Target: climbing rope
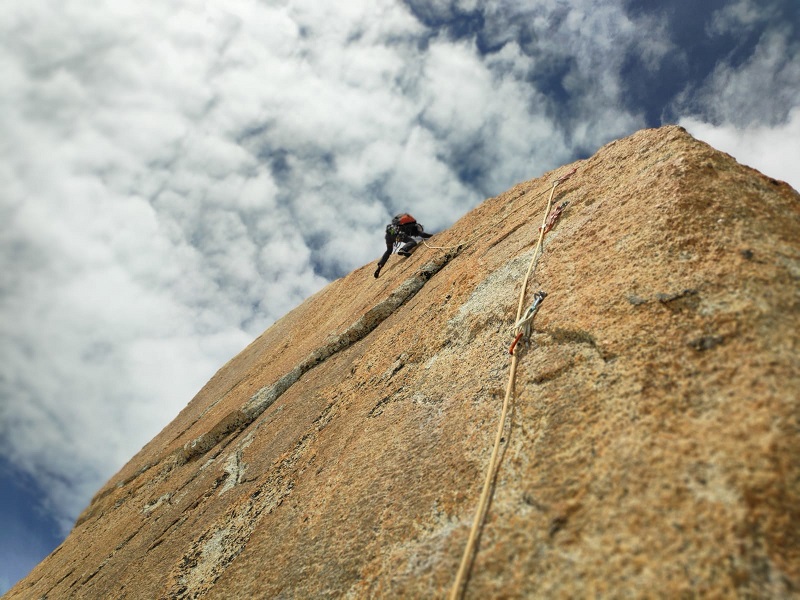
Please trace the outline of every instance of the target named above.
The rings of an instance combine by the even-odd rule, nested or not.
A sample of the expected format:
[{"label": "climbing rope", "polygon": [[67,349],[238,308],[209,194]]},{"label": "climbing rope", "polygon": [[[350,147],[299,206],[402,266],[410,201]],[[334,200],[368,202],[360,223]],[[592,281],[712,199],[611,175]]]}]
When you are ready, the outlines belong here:
[{"label": "climbing rope", "polygon": [[[469,246],[471,244],[483,234],[482,230],[469,238],[467,240],[451,246],[436,246],[430,245],[424,238],[422,241],[424,245],[430,249],[442,250],[446,250]],[[557,207],[557,214],[548,216],[548,220],[549,224],[546,226],[545,233],[549,231],[555,221],[560,215],[567,203],[565,202],[559,207]],[[553,185],[556,185],[567,178],[574,173],[578,169],[572,169],[574,170],[556,181]],[[535,200],[549,191],[548,189],[545,189],[529,199],[529,201]],[[553,222],[549,222],[551,218]]]},{"label": "climbing rope", "polygon": [[523,317],[514,325],[514,329],[516,336],[512,344],[509,349],[509,354],[513,355],[515,347],[522,337],[529,337],[533,320],[542,302],[547,295],[544,291],[539,291],[534,296],[534,302],[528,309]]},{"label": "climbing rope", "polygon": [[540,292],[541,296],[530,308],[530,318],[523,318],[522,314],[528,281],[535,270],[541,252],[543,240],[555,190],[558,185],[576,172],[576,168],[553,182],[535,250],[521,287],[515,322],[515,329],[520,329],[510,349],[512,356],[510,371],[500,418],[481,494],[467,542],[454,583],[448,596],[449,600],[456,600],[462,597],[464,590],[464,582],[470,568],[478,535],[485,518],[489,498],[499,465],[498,456],[511,398],[514,388],[518,358],[518,354],[514,352],[514,348],[519,340],[529,328],[541,302],[546,294]]}]

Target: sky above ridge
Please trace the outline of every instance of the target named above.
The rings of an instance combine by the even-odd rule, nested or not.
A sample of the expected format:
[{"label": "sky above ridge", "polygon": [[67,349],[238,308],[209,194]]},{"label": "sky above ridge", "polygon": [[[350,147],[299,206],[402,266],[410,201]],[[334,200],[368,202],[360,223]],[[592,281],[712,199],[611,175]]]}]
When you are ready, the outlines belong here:
[{"label": "sky above ridge", "polygon": [[747,164],[800,190],[800,4],[795,0],[547,0],[527,1],[350,0],[346,2],[228,0],[217,9],[204,1],[29,0],[0,4],[0,399],[0,595],[24,575],[62,540],[95,491],[184,407],[215,371],[282,315],[330,281],[378,258],[383,251],[383,227],[397,211],[411,211],[429,231],[443,230],[484,199],[559,166],[593,154],[601,145],[645,127],[674,123]]}]

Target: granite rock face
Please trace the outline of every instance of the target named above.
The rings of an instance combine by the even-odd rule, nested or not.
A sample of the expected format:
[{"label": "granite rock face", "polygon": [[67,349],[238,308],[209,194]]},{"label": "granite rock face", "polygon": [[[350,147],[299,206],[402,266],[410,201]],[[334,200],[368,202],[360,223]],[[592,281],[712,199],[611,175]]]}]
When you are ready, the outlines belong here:
[{"label": "granite rock face", "polygon": [[494,492],[466,588],[465,597],[790,597],[800,595],[800,197],[785,183],[770,179],[671,126],[637,133],[603,147],[595,156],[523,183],[479,206],[429,242],[448,249],[419,248],[408,260],[393,256],[377,281],[371,263],[336,281],[281,319],[219,371],[177,417],[97,493],[66,541],[10,592],[6,598],[315,598],[444,597],[453,583],[487,466],[508,376],[516,303],[554,179],[578,169],[555,189],[554,204],[569,203],[544,241],[543,254],[527,292],[547,291],[529,340],[520,344],[518,374]]}]

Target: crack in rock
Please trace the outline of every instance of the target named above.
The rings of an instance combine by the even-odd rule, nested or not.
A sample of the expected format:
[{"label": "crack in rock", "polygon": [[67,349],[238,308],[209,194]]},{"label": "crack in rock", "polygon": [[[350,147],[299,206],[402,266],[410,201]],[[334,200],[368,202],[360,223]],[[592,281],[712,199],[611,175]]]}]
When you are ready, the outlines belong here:
[{"label": "crack in rock", "polygon": [[171,497],[171,493],[166,493],[161,496],[157,499],[153,501],[147,503],[141,510],[142,514],[148,515],[154,511],[161,506],[164,502],[168,502]]},{"label": "crack in rock", "polygon": [[374,330],[396,310],[415,295],[428,281],[454,258],[460,254],[461,248],[459,247],[441,254],[425,264],[409,278],[404,281],[386,298],[374,306],[346,329],[343,333],[329,337],[326,343],[312,352],[290,371],[272,384],[260,389],[241,407],[228,413],[208,431],[193,439],[171,453],[145,465],[116,486],[98,494],[77,520],[76,526],[95,516],[100,508],[99,502],[115,490],[127,485],[151,468],[158,467],[157,480],[165,480],[174,469],[203,456],[225,439],[242,431],[253,422],[306,373],[333,355],[361,340]]},{"label": "crack in rock", "polygon": [[426,283],[458,254],[460,250],[456,249],[450,252],[444,253],[425,264],[412,276],[407,279],[385,299],[374,306],[340,334],[331,336],[326,343],[313,351],[289,372],[270,385],[260,389],[239,409],[230,412],[209,431],[185,444],[179,452],[178,463],[183,464],[202,456],[226,437],[242,430],[249,425],[273,404],[283,394],[306,373],[332,356],[361,340],[374,330],[396,310],[415,295]]},{"label": "crack in rock", "polygon": [[256,489],[241,501],[233,504],[201,535],[191,544],[171,573],[168,587],[162,597],[184,600],[199,598],[205,596],[227,568],[245,549],[262,516],[269,514],[283,503],[284,499],[291,494],[294,487],[293,470],[304,455],[315,438],[315,434],[308,434],[299,440],[291,454],[282,461]]},{"label": "crack in rock", "polygon": [[243,460],[243,453],[245,448],[252,444],[254,437],[251,432],[233,453],[229,455],[223,467],[225,474],[225,482],[219,493],[221,495],[238,485],[243,481],[245,473],[247,469],[247,464]]}]

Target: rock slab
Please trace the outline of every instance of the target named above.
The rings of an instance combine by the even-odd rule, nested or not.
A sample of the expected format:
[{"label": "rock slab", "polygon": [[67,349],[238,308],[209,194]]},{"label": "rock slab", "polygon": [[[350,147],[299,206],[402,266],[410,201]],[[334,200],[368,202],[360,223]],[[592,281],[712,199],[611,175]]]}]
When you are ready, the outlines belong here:
[{"label": "rock slab", "polygon": [[673,126],[643,131],[603,147],[596,155],[519,185],[477,207],[430,242],[447,249],[420,248],[410,259],[393,258],[376,281],[368,264],[325,288],[281,319],[218,372],[178,416],[99,491],[65,542],[8,593],[8,598],[318,598],[445,597],[454,580],[489,459],[508,375],[516,303],[554,179],[577,170],[554,190],[554,205],[568,204],[544,242],[543,253],[526,293],[547,291],[529,339],[519,344],[519,365],[495,489],[465,590],[466,598],[641,597],[798,597],[800,585],[800,195],[789,186],[751,170]]}]

